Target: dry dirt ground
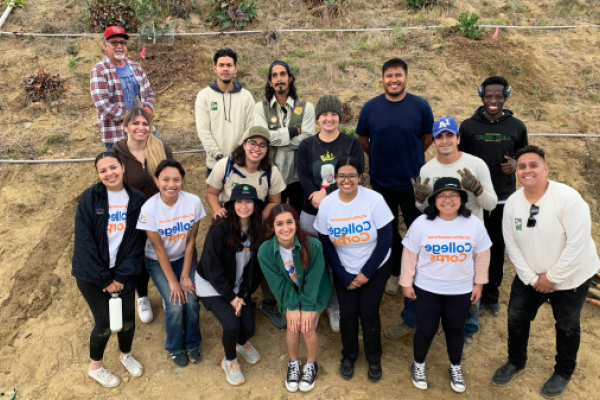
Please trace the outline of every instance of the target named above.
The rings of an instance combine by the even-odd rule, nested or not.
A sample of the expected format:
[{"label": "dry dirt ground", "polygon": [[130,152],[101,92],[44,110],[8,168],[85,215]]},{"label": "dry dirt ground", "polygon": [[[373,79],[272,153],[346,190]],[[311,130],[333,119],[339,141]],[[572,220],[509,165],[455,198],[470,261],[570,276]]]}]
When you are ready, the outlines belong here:
[{"label": "dry dirt ground", "polygon": [[[146,367],[142,378],[128,380],[115,389],[103,389],[88,378],[86,372],[91,315],[70,274],[74,210],[81,192],[97,181],[92,163],[41,165],[0,165],[0,391],[16,388],[20,399],[229,399],[233,398],[282,399],[300,396],[318,399],[444,399],[464,396],[477,399],[540,398],[539,388],[550,374],[554,361],[554,334],[550,306],[543,305],[531,330],[529,371],[505,389],[495,388],[488,383],[495,369],[506,360],[506,307],[514,269],[508,262],[501,294],[502,312],[495,318],[484,312],[480,318],[481,330],[473,342],[473,355],[464,362],[468,390],[460,396],[449,389],[443,334],[435,339],[427,364],[431,388],[422,393],[412,386],[408,372],[412,357],[412,338],[399,341],[383,340],[383,379],[378,385],[367,382],[365,360],[358,360],[355,379],[345,383],[337,373],[341,347],[340,336],[331,332],[326,317],[320,322],[320,373],[316,388],[309,394],[288,394],[283,384],[287,361],[284,334],[258,314],[256,336],[251,340],[262,354],[262,361],[253,367],[241,362],[247,383],[238,389],[227,385],[219,365],[223,355],[220,343],[221,328],[213,316],[201,309],[204,362],[177,371],[167,356],[164,347],[163,314],[157,290],[150,286],[155,321],[149,325],[138,324],[133,353]],[[597,29],[534,31],[501,31],[499,39],[492,39],[489,28],[480,40],[474,43],[446,31],[346,33],[277,33],[176,39],[172,49],[148,46],[148,60],[141,60],[157,93],[157,125],[163,139],[177,150],[200,149],[194,126],[193,105],[196,93],[211,80],[210,59],[216,50],[227,45],[240,53],[238,79],[260,100],[269,63],[276,58],[286,59],[295,69],[300,95],[313,103],[323,94],[334,93],[349,105],[352,116],[343,126],[353,128],[363,102],[381,92],[380,67],[387,58],[399,55],[409,63],[409,91],[428,99],[437,118],[447,114],[463,121],[480,105],[474,90],[487,75],[507,75],[515,94],[506,105],[527,124],[530,133],[599,134],[597,119],[600,108],[600,36]],[[24,36],[20,38],[0,36],[0,159],[50,159],[93,157],[103,150],[88,89],[89,68],[103,56],[99,38],[60,39]],[[537,25],[598,24],[600,7],[595,0],[525,1],[508,0],[456,1],[454,5],[414,13],[401,0],[374,2],[352,0],[339,19],[323,20],[310,15],[302,1],[271,2],[259,0],[257,19],[247,29],[275,31],[292,28],[359,28],[428,25],[455,25],[459,11],[476,11],[486,24]],[[531,137],[530,142],[546,148],[552,179],[571,185],[580,191],[592,209],[594,241],[600,246],[600,219],[597,202],[600,191],[599,139]],[[39,0],[13,12],[3,30],[37,32],[90,32],[84,20],[85,1],[77,0],[61,3]],[[584,304],[582,315],[582,340],[578,367],[563,399],[600,398],[600,308]],[[40,69],[69,78],[66,96],[50,104],[29,104],[24,101],[23,79]],[[189,174],[184,189],[205,198],[205,164],[201,154],[177,155]],[[399,320],[402,299],[385,295],[381,308],[384,328]],[[114,337],[106,352],[106,366],[126,379]],[[188,20],[171,20],[181,32],[209,31],[196,12]],[[137,60],[142,44],[131,40],[131,57]],[[200,249],[209,217],[201,222]],[[67,45],[76,45],[78,56],[66,54]],[[199,1],[197,7],[206,9],[207,1]]]}]

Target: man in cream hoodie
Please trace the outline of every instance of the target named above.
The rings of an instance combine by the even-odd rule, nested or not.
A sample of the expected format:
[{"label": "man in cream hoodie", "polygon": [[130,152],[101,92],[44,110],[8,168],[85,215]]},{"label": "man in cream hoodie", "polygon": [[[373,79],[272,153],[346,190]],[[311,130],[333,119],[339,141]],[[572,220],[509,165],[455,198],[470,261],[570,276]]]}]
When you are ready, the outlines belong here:
[{"label": "man in cream hoodie", "polygon": [[213,167],[219,159],[229,156],[236,146],[242,143],[243,138],[254,124],[254,101],[250,92],[242,88],[242,84],[233,80],[236,76],[237,68],[237,55],[232,49],[222,49],[217,51],[213,59],[213,70],[216,75],[216,80],[211,82],[209,86],[198,93],[195,105],[195,113],[198,136],[206,151],[207,178]]}]

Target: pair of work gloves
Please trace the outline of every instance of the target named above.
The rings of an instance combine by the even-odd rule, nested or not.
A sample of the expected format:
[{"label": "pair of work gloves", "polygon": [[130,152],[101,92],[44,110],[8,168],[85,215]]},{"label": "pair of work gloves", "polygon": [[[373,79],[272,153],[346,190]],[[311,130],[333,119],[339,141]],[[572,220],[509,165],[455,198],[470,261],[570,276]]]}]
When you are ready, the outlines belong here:
[{"label": "pair of work gloves", "polygon": [[[472,193],[476,198],[483,193],[483,187],[479,181],[471,172],[467,167],[462,170],[458,170],[457,172],[461,177],[461,186],[466,190]],[[416,200],[420,203],[424,203],[430,195],[432,190],[428,184],[431,178],[427,178],[421,183],[421,177],[417,177],[417,180],[410,178],[413,186]]]}]

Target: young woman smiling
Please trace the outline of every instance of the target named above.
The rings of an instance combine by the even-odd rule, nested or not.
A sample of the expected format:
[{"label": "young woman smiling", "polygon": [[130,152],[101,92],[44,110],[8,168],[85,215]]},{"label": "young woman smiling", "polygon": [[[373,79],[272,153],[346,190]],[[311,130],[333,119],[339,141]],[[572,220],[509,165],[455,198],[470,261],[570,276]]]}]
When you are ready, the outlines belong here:
[{"label": "young woman smiling", "polygon": [[404,248],[403,252],[400,282],[404,296],[414,300],[417,322],[417,326],[414,336],[414,360],[412,368],[412,382],[418,389],[427,389],[427,382],[425,372],[425,358],[441,321],[445,336],[450,365],[449,373],[452,390],[460,393],[464,392],[466,385],[460,363],[464,342],[464,327],[471,305],[476,303],[481,297],[483,283],[487,284],[491,242],[482,221],[471,216],[471,212],[466,206],[468,195],[457,178],[442,177],[435,182],[425,213],[413,222],[403,241]]},{"label": "young woman smiling", "polygon": [[[123,179],[125,183],[141,191],[147,199],[158,193],[158,189],[152,177],[157,166],[163,159],[173,159],[172,149],[151,134],[153,130],[152,115],[142,108],[132,108],[124,115],[123,124],[127,137],[116,143],[110,151],[120,155],[124,163],[125,171]],[[145,266],[139,276],[136,290],[138,295],[137,306],[140,319],[144,324],[153,321],[153,314],[148,294],[148,285],[150,276]]]},{"label": "young woman smiling", "polygon": [[369,367],[367,377],[373,382],[378,382],[382,378],[381,359],[382,352],[381,341],[381,325],[379,309],[386,283],[391,273],[392,213],[380,194],[359,185],[363,171],[361,163],[356,158],[347,157],[338,159],[335,170],[338,189],[322,200],[314,226],[317,231],[324,250],[327,261],[334,273],[334,281],[338,297],[341,317],[340,324],[343,346],[340,373],[344,379],[352,379],[354,372],[354,365],[359,353],[358,331],[359,315],[362,322],[364,350]]},{"label": "young woman smiling", "polygon": [[109,302],[112,293],[119,293],[122,300],[123,329],[117,333],[121,353],[120,360],[131,376],[138,377],[142,375],[142,365],[130,355],[135,329],[135,291],[136,281],[144,266],[143,250],[146,236],[135,229],[135,224],[126,222],[137,220],[146,197],[139,191],[130,187],[123,182],[124,167],[120,157],[115,153],[103,152],[95,160],[96,169],[100,182],[84,191],[79,201],[75,218],[74,252],[72,262],[72,275],[76,278],[77,286],[91,310],[95,324],[90,336],[90,365],[88,369],[89,376],[105,387],[116,387],[120,382],[119,378],[103,367],[103,354],[110,337]]},{"label": "young woman smiling", "polygon": [[[257,126],[250,129],[247,139],[233,151],[231,156],[220,160],[215,164],[210,175],[207,179],[207,201],[213,212],[214,218],[227,216],[227,211],[223,206],[229,200],[234,187],[241,184],[251,185],[256,189],[258,198],[266,204],[262,214],[263,220],[268,218],[270,210],[281,202],[281,193],[286,187],[284,180],[278,169],[271,161],[270,134],[266,128]],[[286,320],[277,310],[276,299],[264,279],[261,285],[263,297],[261,309],[262,313],[269,317],[277,328],[282,329],[286,328]]]},{"label": "young woman smiling", "polygon": [[237,185],[233,190],[230,200],[226,203],[227,217],[214,219],[205,240],[199,267],[195,279],[196,293],[208,311],[212,312],[223,327],[222,341],[225,352],[225,356],[221,364],[225,372],[227,381],[233,385],[242,385],[245,380],[237,360],[236,352],[240,352],[247,363],[254,364],[260,361],[260,355],[248,340],[254,335],[256,306],[250,296],[257,288],[261,280],[260,268],[257,259],[257,253],[262,241],[262,219],[261,215],[262,201],[258,199],[255,188],[250,185]]},{"label": "young woman smiling", "polygon": [[136,228],[147,232],[148,240],[145,251],[147,268],[165,303],[165,330],[167,335],[165,348],[171,356],[174,363],[182,368],[188,364],[188,356],[192,363],[199,363],[202,357],[199,347],[201,340],[199,321],[199,303],[196,297],[193,280],[197,266],[196,240],[200,219],[206,215],[200,199],[196,196],[181,190],[186,173],[180,163],[174,160],[162,160],[155,170],[155,180],[159,193],[150,198],[143,206]]},{"label": "young woman smiling", "polygon": [[[331,290],[328,274],[324,261],[321,244],[312,234],[300,228],[298,214],[289,204],[281,204],[274,207],[269,216],[268,223],[270,231],[258,254],[261,268],[280,305],[280,311],[285,313],[287,321],[286,341],[289,358],[286,388],[291,392],[295,392],[299,389],[305,392],[313,390],[318,371],[317,357],[318,341],[315,324],[319,314],[326,306]],[[300,362],[298,356],[301,332],[305,342],[307,354],[307,362],[304,367],[302,379],[300,381]]]},{"label": "young woman smiling", "polygon": [[[302,211],[300,215],[300,223],[302,228],[317,235],[317,232],[313,226],[321,201],[328,195],[338,189],[334,171],[337,160],[343,157],[353,157],[360,161],[361,166],[364,166],[364,154],[360,143],[356,137],[340,133],[339,128],[340,119],[343,118],[343,104],[335,95],[325,95],[320,98],[316,106],[316,120],[321,129],[318,134],[307,138],[300,142],[298,153],[298,173],[305,195]],[[339,321],[339,305],[337,295],[333,288],[326,310],[332,330],[336,332],[340,332]],[[333,286],[333,276],[330,268],[330,279]]]}]

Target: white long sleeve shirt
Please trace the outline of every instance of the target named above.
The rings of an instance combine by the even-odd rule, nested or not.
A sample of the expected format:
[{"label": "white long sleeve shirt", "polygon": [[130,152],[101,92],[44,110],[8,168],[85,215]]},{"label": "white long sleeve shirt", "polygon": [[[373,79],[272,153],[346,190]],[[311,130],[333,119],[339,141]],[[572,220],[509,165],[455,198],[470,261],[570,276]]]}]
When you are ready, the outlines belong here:
[{"label": "white long sleeve shirt", "polygon": [[[468,200],[466,204],[467,208],[471,210],[473,215],[483,222],[484,218],[484,209],[490,211],[496,207],[498,199],[493,187],[489,169],[483,160],[467,153],[462,153],[460,158],[455,162],[451,164],[441,164],[437,158],[432,159],[421,168],[420,174],[422,184],[426,178],[430,178],[429,185],[433,192],[434,181],[442,177],[452,177],[461,180],[461,176],[456,171],[468,168],[474,176],[478,179],[484,190],[480,196],[475,197],[472,192],[467,192],[468,196]],[[424,211],[428,204],[427,200],[423,203],[416,202],[416,206],[420,211]]]},{"label": "white long sleeve shirt", "polygon": [[577,288],[596,273],[600,267],[600,262],[591,233],[591,219],[589,207],[577,191],[566,185],[549,180],[549,185],[546,192],[536,204],[539,208],[539,214],[535,216],[536,226],[531,228],[527,227],[531,204],[526,198],[522,188],[510,196],[505,205],[503,219],[503,230],[506,249],[520,279],[527,285],[535,285],[539,274],[546,273],[548,278],[558,290],[567,290]]}]

